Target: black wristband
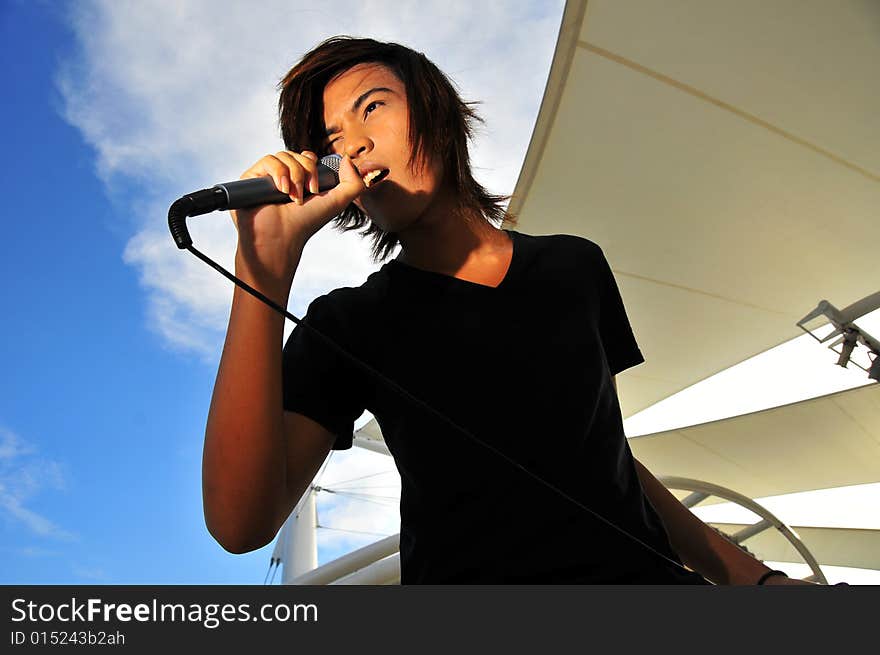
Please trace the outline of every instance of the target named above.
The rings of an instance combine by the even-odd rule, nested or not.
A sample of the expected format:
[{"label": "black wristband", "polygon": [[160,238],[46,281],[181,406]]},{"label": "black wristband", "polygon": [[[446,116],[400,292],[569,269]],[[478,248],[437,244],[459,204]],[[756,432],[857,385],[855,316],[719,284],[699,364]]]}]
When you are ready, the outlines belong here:
[{"label": "black wristband", "polygon": [[780,575],[787,577],[789,576],[783,571],[777,570],[772,570],[763,574],[758,580],[756,584],[759,585],[763,585],[766,580],[771,576]]}]

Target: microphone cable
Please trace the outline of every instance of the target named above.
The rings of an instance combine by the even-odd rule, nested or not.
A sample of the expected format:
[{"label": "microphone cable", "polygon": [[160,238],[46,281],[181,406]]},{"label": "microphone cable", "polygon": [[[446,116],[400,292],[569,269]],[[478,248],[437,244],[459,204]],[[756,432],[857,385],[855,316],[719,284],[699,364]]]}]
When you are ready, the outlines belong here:
[{"label": "microphone cable", "polygon": [[312,326],[298,318],[262,293],[228,271],[195,248],[185,225],[186,218],[211,211],[198,199],[218,194],[215,188],[195,192],[182,197],[174,202],[169,209],[168,220],[170,230],[178,248],[187,250],[245,291],[297,325],[306,328],[323,342],[368,374],[384,383],[400,395],[442,421],[452,428],[573,504],[592,515],[603,523],[641,546],[662,560],[687,573],[692,573],[679,562],[672,559],[556,486],[525,467],[505,453],[482,440],[424,401],[415,396],[379,371],[367,364]]}]

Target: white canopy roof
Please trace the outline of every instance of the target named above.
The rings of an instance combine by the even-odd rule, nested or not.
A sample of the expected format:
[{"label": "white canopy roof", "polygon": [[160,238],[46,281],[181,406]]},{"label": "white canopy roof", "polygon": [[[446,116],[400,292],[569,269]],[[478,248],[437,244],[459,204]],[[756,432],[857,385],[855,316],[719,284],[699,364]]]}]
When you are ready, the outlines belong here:
[{"label": "white canopy roof", "polygon": [[825,1],[706,3],[640,0],[572,0],[568,1],[540,114],[510,207],[523,231],[536,234],[566,233],[583,235],[601,245],[613,268],[646,363],[621,376],[619,384],[625,417],[717,372],[801,334],[795,323],[825,298],[840,308],[879,290],[877,249],[880,242],[880,84],[876,73],[880,55],[880,16],[876,5],[855,0]]},{"label": "white canopy roof", "polygon": [[[613,268],[635,333],[647,361],[618,378],[625,417],[726,368],[801,334],[795,323],[824,299],[841,308],[879,290],[877,247],[880,242],[880,84],[876,73],[880,55],[880,12],[875,4],[854,0],[742,1],[734,3],[634,0],[568,0],[543,103],[510,207],[522,231],[533,234],[576,233],[600,244]],[[629,440],[635,455],[653,472],[710,481],[754,498],[801,491],[880,481],[880,392],[870,386],[752,414]],[[823,562],[877,568],[877,531],[802,529],[802,536]],[[359,431],[359,442],[374,450],[386,451],[375,419]],[[796,559],[762,544],[765,559]]]},{"label": "white canopy roof", "polygon": [[[879,289],[877,249],[880,245],[880,90],[876,65],[880,60],[880,11],[858,0],[825,1],[708,3],[640,0],[570,0],[567,4],[542,106],[511,206],[524,232],[580,234],[601,244],[613,267],[635,332],[648,362],[622,374],[618,382],[625,416],[800,333],[795,323],[825,298],[841,308]],[[866,389],[741,417],[630,440],[634,451],[659,472],[708,480],[754,497],[880,480],[880,416],[876,390]],[[785,456],[789,470],[766,469],[772,453]],[[360,434],[381,440],[379,428],[372,420]]]},{"label": "white canopy roof", "polygon": [[784,406],[694,426],[628,439],[634,456],[654,474],[698,479],[728,488],[753,499],[812,490],[878,482],[880,478],[880,386],[872,383],[866,386]]},{"label": "white canopy roof", "polygon": [[[758,498],[821,489],[880,482],[880,386],[873,384],[779,407],[711,422],[628,439],[634,456],[656,475],[669,475],[706,481],[735,491],[751,498]],[[388,454],[377,422],[373,419],[356,432],[357,445]]]},{"label": "white canopy roof", "polygon": [[[809,549],[818,562],[823,565],[851,567],[880,570],[880,530],[874,530],[843,528],[794,527],[792,528]],[[799,562],[804,561],[794,547],[777,530],[767,530],[746,541],[743,545],[762,561]],[[743,524],[713,524],[720,530],[731,536],[747,526]]]}]

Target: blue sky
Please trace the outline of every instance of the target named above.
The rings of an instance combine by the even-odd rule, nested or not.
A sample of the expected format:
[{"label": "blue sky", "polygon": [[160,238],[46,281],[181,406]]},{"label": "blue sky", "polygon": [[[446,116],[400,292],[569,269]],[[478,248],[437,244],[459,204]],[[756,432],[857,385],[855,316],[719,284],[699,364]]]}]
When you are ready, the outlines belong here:
[{"label": "blue sky", "polygon": [[[227,555],[206,532],[202,515],[200,469],[203,432],[232,290],[225,281],[173,245],[165,224],[168,204],[182,193],[237,177],[251,162],[280,145],[274,125],[275,81],[309,46],[334,33],[366,33],[393,39],[396,29],[418,33],[425,20],[418,6],[403,8],[394,19],[369,18],[354,2],[334,17],[309,9],[316,25],[289,45],[263,44],[258,26],[244,27],[238,52],[229,53],[228,29],[236,33],[251,4],[231,3],[213,42],[174,46],[190,16],[217,6],[195,0],[158,11],[148,3],[66,2],[7,2],[2,4],[2,62],[8,100],[0,106],[4,128],[4,223],[7,227],[2,246],[4,320],[0,324],[0,352],[6,373],[0,382],[0,582],[44,584],[121,583],[261,583],[266,573],[272,546],[244,555]],[[507,97],[493,81],[495,59],[476,64],[461,45],[475,42],[467,11],[435,3],[449,25],[419,38],[424,50],[440,52],[440,66],[472,87],[481,85],[485,111],[499,131],[515,129],[518,136],[484,147],[476,162],[504,160],[505,166],[482,166],[491,187],[512,188],[529,136],[555,41],[562,2],[487,9],[496,34],[481,34],[500,57],[522,57],[520,86]],[[331,255],[319,238],[299,274],[292,309],[300,314],[314,295],[362,278],[371,266],[362,243],[334,235]],[[342,497],[318,504],[321,523],[390,533],[393,529],[394,508],[374,507]],[[196,242],[222,262],[230,262],[235,236],[225,217],[192,227]],[[367,454],[355,459],[350,453],[337,455],[327,480],[340,481],[389,469]],[[372,539],[368,536],[321,530],[321,559]],[[278,21],[270,14],[296,12],[295,4],[265,2],[264,26]],[[275,59],[238,70],[238,62],[263,46]],[[204,99],[193,93],[192,78],[208,79]],[[532,39],[531,52],[514,56],[507,50]],[[195,137],[220,145],[208,153],[193,145]],[[231,91],[225,84],[237,77],[253,87]],[[161,66],[167,51],[179,60]],[[254,102],[237,102],[251,90]]]},{"label": "blue sky", "polygon": [[95,175],[94,152],[84,144],[81,134],[60,117],[63,101],[53,83],[59,62],[70,56],[75,46],[60,7],[22,1],[4,5],[2,16],[2,64],[8,99],[0,108],[4,127],[5,173],[2,180],[6,231],[2,259],[4,316],[0,346],[6,374],[0,382],[0,429],[9,450],[24,451],[0,459],[3,498],[0,579],[6,583],[241,583],[262,580],[268,558],[261,553],[236,558],[217,548],[200,519],[200,441],[214,373],[194,357],[169,351],[148,328],[136,271],[122,262],[122,253],[132,226],[126,221],[127,189],[119,188],[115,203]]},{"label": "blue sky", "polygon": [[[175,247],[165,227],[168,204],[183,193],[236,177],[257,158],[280,147],[274,120],[275,82],[309,46],[334,33],[356,33],[402,41],[423,50],[459,83],[466,99],[478,99],[487,124],[478,137],[473,156],[479,178],[495,192],[511,192],[525,152],[555,43],[563,2],[487,3],[479,8],[440,1],[394,4],[395,12],[371,10],[364,2],[334,2],[334,12],[284,1],[265,0],[256,14],[252,4],[183,0],[168,4],[83,2],[5,2],[0,10],[6,100],[0,107],[4,129],[4,238],[0,241],[4,314],[0,327],[0,352],[6,373],[0,381],[0,583],[255,584],[263,582],[272,546],[244,555],[227,555],[206,531],[202,515],[200,470],[203,432],[232,290],[216,273]],[[293,287],[291,310],[301,316],[310,299],[335,287],[360,282],[373,266],[357,236],[322,232],[309,244]],[[339,495],[318,497],[320,524],[388,535],[396,529],[393,502]],[[389,460],[365,452],[336,453],[321,482],[345,491],[395,495]],[[708,399],[729,396],[714,386],[704,397],[671,399],[649,421],[655,430],[679,424],[695,404],[709,412],[700,421],[762,407],[712,406]],[[236,241],[228,219],[220,214],[190,222],[197,246],[229,267]],[[351,532],[318,530],[321,561],[376,537]],[[190,32],[194,19],[211,14],[212,31]],[[838,388],[864,383],[853,375]]]}]

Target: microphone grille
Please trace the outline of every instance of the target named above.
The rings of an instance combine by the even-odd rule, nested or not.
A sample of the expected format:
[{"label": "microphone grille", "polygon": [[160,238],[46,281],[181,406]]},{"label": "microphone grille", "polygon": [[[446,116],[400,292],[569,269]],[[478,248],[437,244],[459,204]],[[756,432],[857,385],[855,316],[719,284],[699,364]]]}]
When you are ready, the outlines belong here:
[{"label": "microphone grille", "polygon": [[320,159],[320,163],[334,171],[338,175],[340,164],[342,157],[337,154],[333,154],[324,156]]}]

